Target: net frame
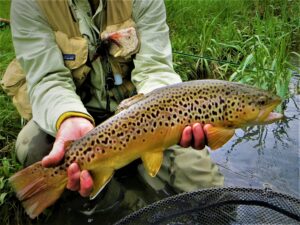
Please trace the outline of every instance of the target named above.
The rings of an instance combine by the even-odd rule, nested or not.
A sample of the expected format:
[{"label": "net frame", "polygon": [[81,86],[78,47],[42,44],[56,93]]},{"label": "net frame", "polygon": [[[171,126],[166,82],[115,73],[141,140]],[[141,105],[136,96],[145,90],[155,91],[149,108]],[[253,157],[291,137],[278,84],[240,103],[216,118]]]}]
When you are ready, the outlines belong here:
[{"label": "net frame", "polygon": [[220,188],[216,188],[202,189],[197,191],[184,193],[169,197],[147,206],[127,216],[116,223],[116,225],[139,224],[171,224],[175,225],[184,224],[300,224],[300,200],[296,196],[292,196],[284,193],[274,191],[269,188],[261,189],[255,188],[233,187],[224,187]]}]

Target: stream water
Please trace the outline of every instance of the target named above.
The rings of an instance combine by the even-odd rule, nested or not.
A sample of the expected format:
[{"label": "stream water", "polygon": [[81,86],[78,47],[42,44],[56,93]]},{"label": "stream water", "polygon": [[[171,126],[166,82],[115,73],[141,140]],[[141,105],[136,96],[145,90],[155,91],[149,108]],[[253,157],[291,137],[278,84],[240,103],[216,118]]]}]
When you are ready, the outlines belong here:
[{"label": "stream water", "polygon": [[[237,129],[235,137],[219,150],[211,153],[212,159],[219,166],[221,171],[225,178],[225,186],[264,187],[268,187],[278,191],[300,197],[300,155],[299,142],[300,136],[299,132],[300,124],[300,96],[299,92],[300,78],[300,74],[294,74],[290,86],[290,91],[293,96],[284,103],[286,108],[284,112],[285,119],[279,122],[265,126],[258,126],[250,128],[245,132]],[[300,63],[298,60],[297,65],[300,69]]]}]

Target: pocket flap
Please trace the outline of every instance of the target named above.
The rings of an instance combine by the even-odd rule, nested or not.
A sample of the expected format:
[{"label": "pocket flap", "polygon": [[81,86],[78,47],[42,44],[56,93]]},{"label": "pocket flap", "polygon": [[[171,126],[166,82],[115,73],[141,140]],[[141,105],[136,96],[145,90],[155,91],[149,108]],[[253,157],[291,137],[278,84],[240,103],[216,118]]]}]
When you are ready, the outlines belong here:
[{"label": "pocket flap", "polygon": [[87,41],[85,38],[81,37],[74,37],[70,38],[64,33],[60,31],[56,31],[55,34],[57,44],[61,50],[62,51],[65,64],[69,69],[73,70],[78,68],[84,64],[86,63],[88,55],[88,46]]}]

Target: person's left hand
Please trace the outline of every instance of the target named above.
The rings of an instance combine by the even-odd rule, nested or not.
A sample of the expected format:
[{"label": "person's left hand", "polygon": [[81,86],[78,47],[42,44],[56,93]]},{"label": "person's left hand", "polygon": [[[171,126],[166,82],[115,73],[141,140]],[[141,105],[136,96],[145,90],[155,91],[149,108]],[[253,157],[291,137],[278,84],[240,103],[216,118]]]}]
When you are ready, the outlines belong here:
[{"label": "person's left hand", "polygon": [[[65,145],[66,141],[74,140],[78,139],[82,137],[95,127],[93,125],[89,120],[85,118],[79,117],[70,117],[63,121],[59,129],[54,143],[53,148],[49,154],[42,159],[42,164],[44,167],[57,166],[63,158],[66,150]],[[74,162],[68,167],[67,172],[68,178],[67,189],[74,191],[78,191],[81,196],[85,197],[89,196],[92,190],[93,186],[93,181],[92,177],[87,170],[81,170],[77,163]]]},{"label": "person's left hand", "polygon": [[205,147],[206,143],[206,139],[207,129],[213,125],[207,124],[206,124],[202,127],[203,126],[199,123],[196,123],[192,126],[187,126],[183,131],[179,145],[185,148],[191,146],[196,149],[199,150],[203,149]]}]

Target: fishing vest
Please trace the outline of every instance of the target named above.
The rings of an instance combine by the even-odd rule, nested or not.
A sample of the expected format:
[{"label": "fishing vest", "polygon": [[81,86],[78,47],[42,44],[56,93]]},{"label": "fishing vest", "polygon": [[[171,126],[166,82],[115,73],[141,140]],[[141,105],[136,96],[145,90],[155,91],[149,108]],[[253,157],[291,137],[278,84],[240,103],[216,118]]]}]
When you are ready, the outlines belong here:
[{"label": "fishing vest", "polygon": [[[106,9],[103,13],[102,24],[102,32],[100,38],[99,47],[105,48],[98,51],[105,51],[106,65],[102,67],[109,73],[116,76],[115,85],[108,90],[110,97],[114,97],[118,103],[125,98],[129,97],[135,93],[135,88],[129,79],[132,68],[132,59],[134,55],[139,49],[139,42],[135,28],[135,24],[132,18],[132,0],[106,0]],[[69,4],[69,0],[51,0],[47,1],[41,0],[37,0],[38,5],[44,14],[54,33],[56,42],[62,53],[65,66],[70,69],[75,85],[79,88],[85,81],[91,69],[88,48],[88,42],[81,34],[73,11]],[[9,65],[6,70],[1,81],[1,85],[3,89],[8,95],[12,97],[13,103],[22,117],[28,120],[32,117],[31,107],[27,91],[27,87],[25,75],[17,59],[14,59]],[[103,52],[95,56],[95,58],[99,57],[103,57]],[[126,38],[119,38],[117,42],[113,39],[120,36]],[[102,43],[106,43],[105,47]]]}]

